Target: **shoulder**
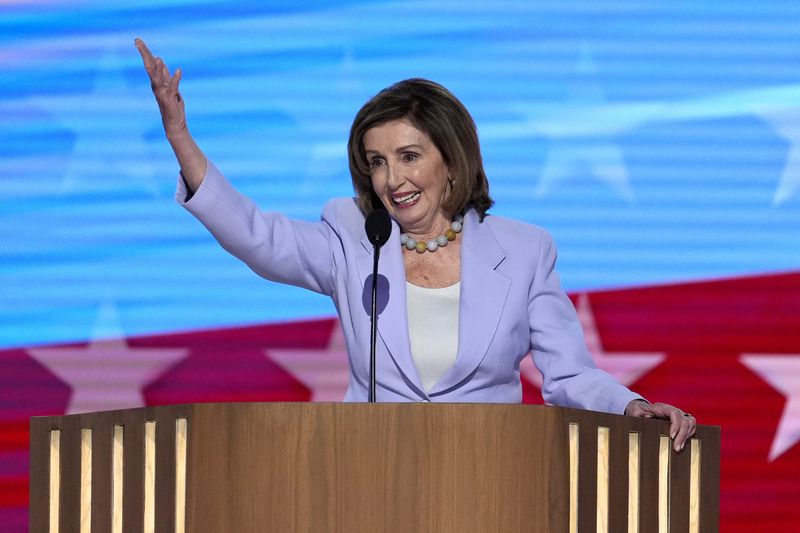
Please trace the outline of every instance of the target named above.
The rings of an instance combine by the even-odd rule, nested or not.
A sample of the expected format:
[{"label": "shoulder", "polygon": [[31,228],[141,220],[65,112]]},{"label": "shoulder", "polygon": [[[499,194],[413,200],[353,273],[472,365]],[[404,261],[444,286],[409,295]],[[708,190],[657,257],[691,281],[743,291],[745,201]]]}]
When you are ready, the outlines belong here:
[{"label": "shoulder", "polygon": [[507,251],[512,251],[520,249],[537,250],[553,246],[553,238],[547,230],[539,226],[515,219],[497,215],[487,214],[480,225],[485,227],[489,230],[500,245]]},{"label": "shoulder", "polygon": [[348,225],[352,223],[360,223],[363,227],[364,217],[357,204],[355,198],[339,197],[327,201],[323,208],[321,216],[322,219],[334,225]]},{"label": "shoulder", "polygon": [[355,198],[339,197],[329,200],[324,206],[321,215],[322,222],[328,225],[332,230],[341,239],[349,241],[359,241],[364,233],[365,218],[357,204]]}]

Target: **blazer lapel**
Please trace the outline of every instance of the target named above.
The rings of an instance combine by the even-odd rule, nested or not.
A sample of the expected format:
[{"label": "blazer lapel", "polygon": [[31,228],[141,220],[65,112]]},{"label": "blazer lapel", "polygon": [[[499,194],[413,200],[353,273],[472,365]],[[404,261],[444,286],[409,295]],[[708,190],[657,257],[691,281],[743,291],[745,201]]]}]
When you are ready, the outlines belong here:
[{"label": "blazer lapel", "polygon": [[453,366],[436,384],[430,392],[431,396],[444,393],[468,379],[483,360],[496,332],[511,285],[510,279],[496,269],[505,258],[505,253],[497,242],[487,224],[479,222],[478,214],[473,210],[469,210],[465,216],[461,254],[461,279],[459,317],[459,342],[456,360]]},{"label": "blazer lapel", "polygon": [[[418,394],[425,397],[411,352],[408,326],[405,271],[399,234],[400,230],[396,222],[392,221],[392,232],[388,241],[382,248],[379,261],[378,308],[378,333],[394,363],[404,375],[404,380],[414,386]],[[361,241],[366,253],[357,260],[364,298],[365,308],[368,316],[371,297],[371,278],[373,266],[373,246],[365,235]],[[376,360],[378,377],[385,375],[385,370],[380,370],[380,365],[388,362]],[[379,282],[381,276],[385,277],[389,284]],[[384,301],[386,306],[381,310]],[[367,350],[367,366],[369,352]]]}]

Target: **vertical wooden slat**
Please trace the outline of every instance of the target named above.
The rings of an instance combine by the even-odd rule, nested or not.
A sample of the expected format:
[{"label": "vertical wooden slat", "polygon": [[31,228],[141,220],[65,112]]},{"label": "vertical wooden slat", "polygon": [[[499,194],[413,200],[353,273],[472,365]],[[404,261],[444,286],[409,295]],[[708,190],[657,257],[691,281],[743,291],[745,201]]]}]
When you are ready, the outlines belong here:
[{"label": "vertical wooden slat", "polygon": [[80,485],[80,533],[91,533],[92,487],[92,428],[81,428],[81,462]]},{"label": "vertical wooden slat", "polygon": [[695,438],[690,440],[690,460],[691,464],[690,471],[689,517],[689,533],[700,533],[700,474],[702,466],[701,461],[701,441]]},{"label": "vertical wooden slat", "polygon": [[112,531],[111,520],[111,503],[113,487],[112,482],[112,461],[113,427],[109,413],[96,413],[91,415],[85,415],[81,417],[81,426],[92,428],[92,499],[91,520],[93,533],[105,533]]},{"label": "vertical wooden slat", "polygon": [[578,514],[579,494],[578,487],[579,481],[578,477],[579,473],[579,425],[575,423],[570,423],[569,426],[569,533],[577,533],[578,529]]},{"label": "vertical wooden slat", "polygon": [[176,420],[175,436],[175,533],[185,533],[186,495],[186,480],[188,421],[184,418],[180,418]]},{"label": "vertical wooden slat", "polygon": [[145,427],[146,415],[144,410],[126,410],[121,413],[125,431],[124,463],[123,520],[123,533],[142,533],[144,529],[144,500],[145,448]]},{"label": "vertical wooden slat", "polygon": [[653,533],[658,531],[658,501],[659,451],[659,444],[660,436],[654,431],[643,431],[640,435],[640,489],[639,528],[642,533]]},{"label": "vertical wooden slat", "polygon": [[113,425],[113,432],[112,455],[112,492],[111,505],[112,509],[111,513],[112,517],[112,533],[122,533],[123,520],[124,476],[124,447],[125,435],[124,426],[120,425]]},{"label": "vertical wooden slat", "polygon": [[148,417],[157,421],[155,462],[156,466],[155,491],[155,533],[175,533],[175,518],[174,514],[175,506],[175,416],[172,410],[160,409],[148,409]]},{"label": "vertical wooden slat", "polygon": [[60,509],[60,497],[61,479],[60,460],[61,438],[61,431],[57,429],[50,432],[49,475],[49,514],[48,533],[58,533],[59,529]]},{"label": "vertical wooden slat", "polygon": [[670,438],[666,435],[662,435],[659,440],[659,460],[658,483],[658,533],[669,533],[669,518],[670,488],[669,484],[670,478],[670,464],[671,442]]},{"label": "vertical wooden slat", "polygon": [[609,473],[609,499],[608,532],[626,532],[628,517],[628,482],[629,458],[628,449],[629,431],[620,424],[611,427],[610,440]]},{"label": "vertical wooden slat", "polygon": [[597,428],[597,445],[596,498],[596,515],[597,525],[596,529],[597,533],[608,533],[609,483],[609,470],[610,464],[609,460],[610,450],[610,431],[608,427],[601,426]]},{"label": "vertical wooden slat", "polygon": [[627,533],[639,533],[640,511],[640,458],[641,454],[640,449],[640,434],[637,432],[630,432],[628,437],[628,510]]},{"label": "vertical wooden slat", "polygon": [[685,447],[682,451],[678,452],[672,451],[672,441],[670,444],[670,477],[669,482],[670,502],[669,507],[670,519],[670,533],[688,533],[689,529],[689,506],[690,484],[690,450]]},{"label": "vertical wooden slat", "polygon": [[698,428],[697,437],[702,443],[700,450],[702,469],[700,473],[700,529],[703,533],[719,531],[719,512],[720,496],[719,492],[720,474],[720,441],[721,435],[719,431],[714,431],[710,428]]},{"label": "vertical wooden slat", "polygon": [[81,437],[79,416],[68,416],[61,420],[60,470],[61,484],[59,510],[59,530],[65,533],[78,533],[80,524],[80,501],[81,495],[80,491],[81,471]]},{"label": "vertical wooden slat", "polygon": [[579,437],[579,499],[578,512],[579,532],[588,533],[596,531],[597,523],[596,513],[597,509],[597,486],[596,482],[597,466],[597,432],[596,425],[583,423]]}]

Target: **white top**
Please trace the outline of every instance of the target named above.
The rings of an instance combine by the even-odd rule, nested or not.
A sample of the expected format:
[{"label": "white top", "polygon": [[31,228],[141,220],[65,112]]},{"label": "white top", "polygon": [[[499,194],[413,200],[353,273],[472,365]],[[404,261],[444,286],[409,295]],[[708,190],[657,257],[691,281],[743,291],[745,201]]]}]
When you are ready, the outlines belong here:
[{"label": "white top", "polygon": [[428,392],[435,384],[455,363],[458,347],[458,337],[460,282],[445,288],[423,288],[407,282],[407,300],[409,332],[412,355],[424,390]]}]

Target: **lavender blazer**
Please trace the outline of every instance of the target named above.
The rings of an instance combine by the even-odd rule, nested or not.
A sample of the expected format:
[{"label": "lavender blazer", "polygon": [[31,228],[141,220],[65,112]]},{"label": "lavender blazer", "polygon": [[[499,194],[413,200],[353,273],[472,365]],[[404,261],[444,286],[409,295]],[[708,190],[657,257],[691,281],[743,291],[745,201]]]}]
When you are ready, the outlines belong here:
[{"label": "lavender blazer", "polygon": [[[521,359],[532,351],[535,363],[544,376],[542,395],[551,404],[622,414],[629,401],[640,397],[595,367],[588,352],[574,307],[561,288],[555,267],[556,249],[551,237],[541,228],[503,217],[487,216],[482,223],[474,209],[465,214],[461,258],[461,280],[458,353],[454,365],[429,391],[423,390],[411,355],[406,306],[406,281],[398,225],[393,221],[391,235],[380,256],[378,285],[377,400],[384,402],[520,402],[522,396],[519,367]],[[295,285],[331,296],[338,312],[350,359],[350,380],[344,401],[367,401],[369,381],[370,298],[373,250],[364,233],[364,217],[352,198],[333,199],[324,206],[320,222],[294,221],[278,213],[262,213],[252,201],[238,193],[210,161],[203,183],[187,202],[185,185],[179,180],[177,201],[202,222],[225,249],[246,263],[254,272],[273,281]]]}]

